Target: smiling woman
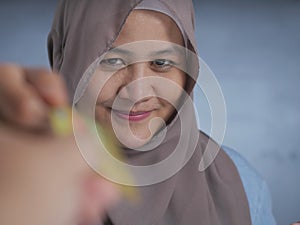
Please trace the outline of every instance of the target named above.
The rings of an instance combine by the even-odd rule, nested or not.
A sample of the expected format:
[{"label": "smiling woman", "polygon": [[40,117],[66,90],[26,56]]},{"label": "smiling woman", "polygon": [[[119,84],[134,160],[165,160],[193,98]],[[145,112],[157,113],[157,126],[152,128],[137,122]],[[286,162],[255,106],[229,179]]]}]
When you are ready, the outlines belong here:
[{"label": "smiling woman", "polygon": [[[126,146],[133,148],[139,147],[145,144],[145,142],[140,142],[138,147],[135,142],[135,138],[130,138],[130,130],[135,137],[149,141],[153,136],[161,127],[162,123],[154,123],[149,131],[149,122],[154,118],[160,118],[164,121],[168,121],[171,116],[175,113],[175,107],[170,103],[177,103],[183,94],[179,92],[175,94],[168,89],[156,85],[155,79],[150,79],[153,77],[162,77],[176,83],[183,91],[186,80],[186,75],[174,65],[174,61],[177,61],[181,57],[173,53],[172,48],[159,53],[152,51],[149,53],[143,47],[144,55],[151,55],[154,60],[136,63],[130,63],[138,54],[136,50],[127,50],[118,47],[130,43],[139,41],[156,40],[183,45],[183,38],[181,33],[176,24],[167,16],[158,12],[143,10],[134,10],[128,17],[123,27],[121,32],[113,44],[113,48],[100,62],[99,72],[96,76],[103,77],[102,71],[113,70],[117,72],[108,79],[103,87],[97,100],[96,117],[101,124],[106,123],[113,118],[117,120],[115,128],[122,135],[121,139],[126,141]],[[112,108],[113,103],[118,95],[120,103],[116,108]],[[153,26],[157,28],[155,34],[152,31]],[[127,130],[126,124],[129,120],[129,130]],[[130,110],[126,105],[133,105]],[[159,96],[165,96],[165,99],[160,98]],[[173,96],[167,94],[172,92]],[[140,60],[146,57],[139,57]]]},{"label": "smiling woman", "polygon": [[[124,199],[107,213],[113,224],[228,224],[250,224],[250,214],[247,200],[239,174],[233,162],[222,149],[215,160],[205,172],[198,172],[198,166],[209,139],[206,135],[198,132],[193,106],[189,97],[198,74],[198,63],[194,35],[192,2],[147,0],[127,2],[115,0],[110,9],[104,9],[103,2],[93,1],[87,4],[78,1],[77,4],[66,1],[58,8],[57,16],[49,36],[50,58],[53,68],[63,75],[69,88],[70,96],[74,96],[73,103],[80,112],[89,111],[91,116],[115,134],[119,141],[130,167],[134,169],[135,185],[143,185],[138,188],[141,198],[137,204],[132,204]],[[212,144],[209,150],[219,149],[218,144]],[[62,53],[58,51],[62,40],[64,41]],[[64,13],[73,10],[72,16]],[[86,20],[78,20],[78,14]],[[101,20],[97,20],[99,13],[101,12]],[[79,45],[85,48],[75,48]],[[78,37],[79,32],[84,35]],[[187,57],[193,53],[194,57]],[[189,74],[184,71],[194,72]],[[208,195],[207,190],[211,190]]]},{"label": "smiling woman", "polygon": [[[103,148],[96,149],[93,159],[85,156],[86,149],[82,149],[81,141],[94,144],[81,133],[74,133],[79,149],[87,163],[96,171],[105,176],[101,171],[94,168],[92,162],[102,160],[100,167],[109,163],[116,163],[130,169],[134,178],[132,183],[106,176],[106,178],[123,186],[135,186],[139,196],[138,201],[133,203],[124,198],[111,208],[103,208],[98,209],[94,199],[90,199],[90,204],[84,205],[92,215],[89,219],[95,219],[95,209],[100,210],[99,215],[105,213],[107,220],[105,224],[124,225],[138,224],[143,225],[157,224],[162,225],[196,225],[201,224],[227,225],[274,224],[268,198],[267,186],[252,170],[244,160],[231,150],[224,150],[208,136],[198,130],[192,98],[192,93],[198,74],[199,65],[194,34],[193,4],[191,0],[112,0],[109,5],[106,1],[61,0],[58,6],[52,28],[48,38],[49,59],[53,70],[63,77],[74,110],[88,115],[105,129],[100,131],[118,140],[119,146],[126,159],[121,162],[121,158],[110,160],[95,154]],[[66,95],[64,88],[57,76],[45,76],[46,72],[21,69],[12,71],[17,67],[9,66],[11,73],[20,78],[17,82],[5,82],[12,87],[19,85],[18,90],[30,90],[27,98],[22,103],[34,100],[39,101],[41,119],[34,124],[45,125],[49,108],[64,105],[67,100],[56,101]],[[210,165],[204,170],[199,171],[199,162],[208,160],[206,152],[210,157],[213,152],[218,152]],[[1,97],[6,95],[16,99],[13,91],[3,86],[0,90],[0,104],[5,105]],[[3,118],[12,121],[10,114],[2,110]],[[62,91],[50,95],[48,89]],[[33,117],[30,110],[26,118]],[[3,67],[1,71],[10,77]],[[28,127],[31,123],[27,122],[22,125]],[[54,84],[48,79],[57,79]],[[22,117],[19,121],[13,121],[22,124]],[[264,209],[257,213],[257,208]]]}]

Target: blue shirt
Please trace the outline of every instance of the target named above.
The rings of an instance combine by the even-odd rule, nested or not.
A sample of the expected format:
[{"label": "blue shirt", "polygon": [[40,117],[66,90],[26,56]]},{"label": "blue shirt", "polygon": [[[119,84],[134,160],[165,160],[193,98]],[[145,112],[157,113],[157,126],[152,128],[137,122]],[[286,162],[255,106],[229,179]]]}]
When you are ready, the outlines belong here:
[{"label": "blue shirt", "polygon": [[262,178],[244,158],[240,154],[233,150],[225,146],[222,146],[224,150],[234,162],[237,168],[241,178],[247,197],[249,205],[252,223],[252,225],[276,225],[276,223],[272,211],[272,202],[270,192],[266,183]]}]

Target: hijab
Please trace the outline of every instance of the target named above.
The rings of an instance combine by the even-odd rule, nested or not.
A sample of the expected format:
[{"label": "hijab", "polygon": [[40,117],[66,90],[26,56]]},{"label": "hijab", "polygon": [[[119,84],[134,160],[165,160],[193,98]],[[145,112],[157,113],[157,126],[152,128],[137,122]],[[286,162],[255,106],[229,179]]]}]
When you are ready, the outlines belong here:
[{"label": "hijab", "polygon": [[[138,152],[127,150],[129,161],[136,165],[149,165],[162,161],[172,154],[179,144],[180,155],[172,162],[177,170],[167,179],[148,185],[138,187],[140,198],[139,202],[135,203],[122,199],[118,205],[108,211],[107,214],[112,224],[117,225],[210,225],[250,225],[251,221],[248,204],[241,179],[235,165],[225,152],[221,148],[211,165],[206,170],[199,172],[198,167],[203,153],[211,139],[203,133],[198,131],[193,104],[189,103],[182,105],[178,113],[165,129],[165,134],[161,143],[150,151]],[[82,76],[87,69],[97,58],[110,49],[114,41],[118,36],[129,14],[135,9],[147,9],[163,13],[173,19],[182,33],[186,47],[197,54],[197,49],[194,34],[194,14],[192,0],[112,0],[108,1],[100,0],[61,0],[58,5],[56,13],[48,39],[49,60],[53,70],[61,74],[65,80],[71,100]],[[187,93],[191,94],[194,84],[191,78],[186,87]],[[155,177],[162,169],[148,172],[147,178]],[[213,143],[208,150],[213,151],[219,147],[217,143]],[[198,77],[197,69],[191,72],[194,80]],[[160,132],[152,140],[159,138]]]}]

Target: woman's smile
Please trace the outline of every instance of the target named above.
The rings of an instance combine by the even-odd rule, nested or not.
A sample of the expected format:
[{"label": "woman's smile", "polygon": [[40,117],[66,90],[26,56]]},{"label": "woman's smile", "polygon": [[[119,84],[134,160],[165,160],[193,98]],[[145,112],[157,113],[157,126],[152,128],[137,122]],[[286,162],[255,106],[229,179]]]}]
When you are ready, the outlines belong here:
[{"label": "woman's smile", "polygon": [[123,119],[128,120],[131,122],[138,122],[143,120],[147,118],[151,115],[152,111],[142,111],[134,112],[130,111],[130,112],[116,110],[112,110],[112,114],[113,113],[118,116],[118,117]]}]

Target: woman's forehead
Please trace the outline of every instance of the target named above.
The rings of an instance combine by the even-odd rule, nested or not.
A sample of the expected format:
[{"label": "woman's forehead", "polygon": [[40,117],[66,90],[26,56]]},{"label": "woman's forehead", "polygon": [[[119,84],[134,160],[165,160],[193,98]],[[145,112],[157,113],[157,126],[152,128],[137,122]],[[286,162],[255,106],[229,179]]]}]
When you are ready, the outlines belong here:
[{"label": "woman's forehead", "polygon": [[113,44],[116,46],[129,43],[131,42],[147,40],[156,40],[165,41],[173,43],[180,45],[184,45],[183,37],[181,32],[176,23],[170,17],[163,13],[152,10],[136,9],[131,12],[126,21],[119,35]]}]

